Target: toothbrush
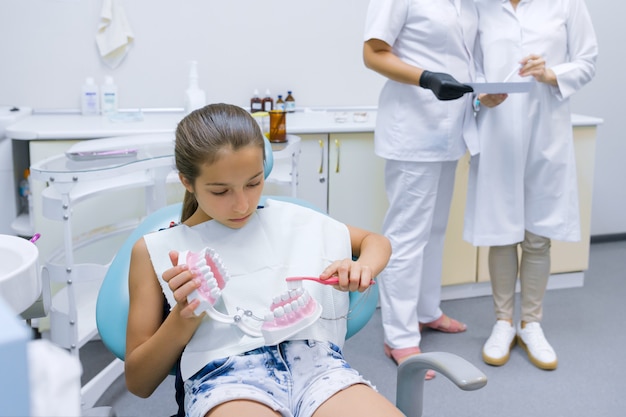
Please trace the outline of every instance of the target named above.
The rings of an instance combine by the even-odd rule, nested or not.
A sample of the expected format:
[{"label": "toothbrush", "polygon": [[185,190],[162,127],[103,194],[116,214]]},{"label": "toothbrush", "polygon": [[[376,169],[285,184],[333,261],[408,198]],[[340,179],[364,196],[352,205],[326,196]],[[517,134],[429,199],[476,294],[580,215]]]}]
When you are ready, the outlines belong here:
[{"label": "toothbrush", "polygon": [[[287,277],[286,280],[288,284],[288,288],[292,289],[297,288],[301,286],[300,281],[307,280],[317,282],[324,285],[335,285],[339,284],[339,276],[333,276],[325,280],[318,277],[312,277],[296,276],[294,277]],[[374,285],[376,281],[371,279],[370,285]]]}]

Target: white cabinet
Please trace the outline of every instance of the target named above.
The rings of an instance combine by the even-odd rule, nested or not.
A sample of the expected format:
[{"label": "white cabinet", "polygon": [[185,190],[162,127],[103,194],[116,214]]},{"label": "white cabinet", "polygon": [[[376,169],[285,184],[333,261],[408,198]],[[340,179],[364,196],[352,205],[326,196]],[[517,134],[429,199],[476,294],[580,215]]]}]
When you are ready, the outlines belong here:
[{"label": "white cabinet", "polygon": [[384,160],[374,154],[374,142],[373,133],[344,133],[329,135],[328,196],[328,211],[331,216],[344,223],[376,232],[381,233],[383,221],[388,205],[384,184]]},{"label": "white cabinet", "polygon": [[381,232],[383,219],[387,208],[387,201],[384,189],[384,160],[374,155],[373,132],[361,133],[309,134],[301,135],[302,141],[299,169],[298,197],[308,201],[324,210],[334,218],[342,222],[369,230]]},{"label": "white cabinet", "polygon": [[297,196],[311,203],[315,206],[328,213],[328,134],[317,134],[301,134],[301,151],[298,170],[298,179]]}]

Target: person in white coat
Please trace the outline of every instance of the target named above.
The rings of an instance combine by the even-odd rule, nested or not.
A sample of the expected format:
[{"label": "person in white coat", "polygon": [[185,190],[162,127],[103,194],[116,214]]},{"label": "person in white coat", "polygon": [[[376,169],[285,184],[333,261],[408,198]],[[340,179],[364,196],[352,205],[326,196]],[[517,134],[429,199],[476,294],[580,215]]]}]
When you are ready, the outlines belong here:
[{"label": "person in white coat", "polygon": [[[385,353],[397,363],[420,352],[421,327],[426,326],[440,331],[454,333],[464,331],[466,326],[444,314],[440,308],[441,277],[443,246],[454,183],[457,162],[469,148],[471,154],[478,150],[477,135],[472,105],[471,87],[464,84],[472,81],[474,76],[473,50],[477,31],[477,16],[473,0],[455,0],[436,2],[421,0],[370,0],[364,34],[363,58],[366,66],[388,78],[380,94],[375,132],[375,153],[385,159],[385,184],[389,205],[383,225],[383,233],[392,243],[392,258],[380,278],[381,308],[385,342]],[[430,372],[426,378],[432,378],[435,374]]]},{"label": "person in white coat", "polygon": [[[464,238],[475,246],[489,246],[488,262],[496,319],[493,329],[483,348],[482,355],[486,363],[497,366],[505,364],[516,339],[526,351],[532,363],[542,369],[556,369],[558,361],[556,353],[545,337],[541,326],[543,301],[550,272],[550,240],[575,241],[580,239],[579,215],[576,172],[569,98],[593,78],[598,48],[595,33],[584,0],[476,0],[479,17],[479,76],[489,82],[502,82],[512,70],[517,73],[510,81],[536,81],[527,94],[478,94],[481,106],[477,114],[481,152],[471,159],[464,233]],[[515,286],[519,274],[521,289],[521,321],[514,326]],[[518,245],[521,249],[521,258],[518,262]]]}]

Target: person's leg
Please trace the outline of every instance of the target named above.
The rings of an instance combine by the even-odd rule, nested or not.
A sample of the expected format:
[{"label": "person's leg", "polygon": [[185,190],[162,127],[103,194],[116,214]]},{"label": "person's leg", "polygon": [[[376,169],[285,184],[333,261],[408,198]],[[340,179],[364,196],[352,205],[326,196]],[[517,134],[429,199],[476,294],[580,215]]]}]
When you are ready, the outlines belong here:
[{"label": "person's leg", "polygon": [[551,244],[550,239],[526,231],[524,240],[521,245],[522,249],[522,254],[520,270],[521,298],[521,317],[522,323],[535,322],[541,322],[543,311],[543,301],[550,273],[550,250]]},{"label": "person's leg", "polygon": [[416,348],[420,345],[419,323],[417,311],[417,305],[420,295],[424,257],[424,249],[429,238],[436,202],[439,177],[439,164],[396,161],[388,160],[385,167],[385,178],[386,190],[389,201],[389,207],[383,225],[383,234],[390,239],[392,247],[391,259],[379,278],[380,302],[385,341],[391,349],[408,348]]},{"label": "person's leg", "polygon": [[273,410],[269,407],[263,404],[254,401],[244,400],[233,400],[219,405],[207,413],[204,417],[230,417],[234,416],[243,417],[284,417],[283,414]]},{"label": "person's leg", "polygon": [[541,369],[552,370],[556,368],[558,364],[556,353],[545,337],[541,325],[543,301],[550,273],[550,239],[535,234],[527,231],[522,245],[522,257],[520,270],[521,292],[521,321],[518,331],[518,343],[527,351],[530,361]]},{"label": "person's leg", "polygon": [[361,384],[355,384],[337,393],[322,404],[313,415],[313,417],[360,417],[364,416],[379,417],[402,417],[403,415],[393,404],[382,395],[368,386]]},{"label": "person's leg", "polygon": [[517,244],[501,246],[493,246],[489,248],[488,263],[496,318],[496,322],[489,337],[483,347],[482,356],[485,363],[496,366],[504,365],[509,359],[511,350],[515,343],[516,330],[513,325],[515,290],[518,273],[518,259]]},{"label": "person's leg", "polygon": [[519,266],[517,244],[511,245],[495,246],[489,247],[488,262],[490,281],[492,290],[495,314],[497,320],[506,320],[513,324],[515,293],[515,288],[518,276],[518,270]]},{"label": "person's leg", "polygon": [[422,283],[418,305],[418,315],[421,323],[425,323],[426,327],[441,331],[454,333],[464,331],[467,326],[444,315],[440,308],[441,292],[441,280],[444,244],[455,180],[457,161],[448,161],[440,163],[439,179],[438,179],[433,221],[424,251],[424,263]]}]

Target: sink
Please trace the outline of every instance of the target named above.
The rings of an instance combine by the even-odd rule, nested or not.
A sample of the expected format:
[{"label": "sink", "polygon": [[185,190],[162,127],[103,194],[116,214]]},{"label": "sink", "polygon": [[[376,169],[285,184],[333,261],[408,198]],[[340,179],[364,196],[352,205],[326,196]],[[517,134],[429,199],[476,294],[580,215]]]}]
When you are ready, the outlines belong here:
[{"label": "sink", "polygon": [[39,253],[37,248],[33,243],[26,239],[9,235],[0,234],[0,297],[14,310],[16,314],[20,314],[34,303],[38,298],[41,293],[42,287],[42,283],[39,275],[37,262]]}]

